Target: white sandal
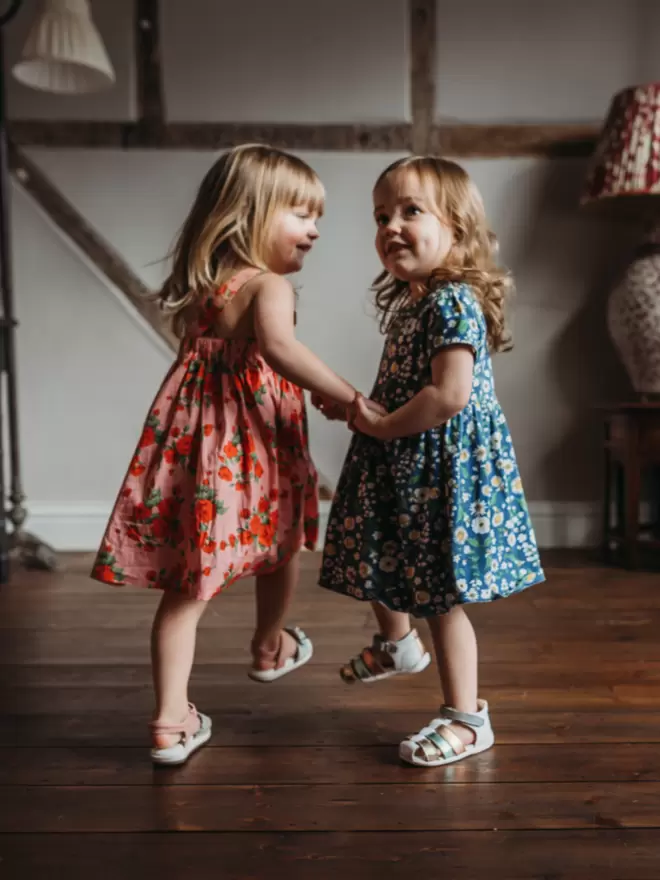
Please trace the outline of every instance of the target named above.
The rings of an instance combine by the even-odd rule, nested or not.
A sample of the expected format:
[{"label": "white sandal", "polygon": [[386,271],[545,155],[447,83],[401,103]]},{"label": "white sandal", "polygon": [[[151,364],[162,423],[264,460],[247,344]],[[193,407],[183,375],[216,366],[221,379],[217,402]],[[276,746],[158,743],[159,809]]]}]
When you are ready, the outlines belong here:
[{"label": "white sandal", "polygon": [[[409,737],[402,741],[399,748],[399,755],[403,761],[417,766],[430,767],[444,766],[477,754],[491,748],[494,743],[494,736],[490,721],[487,701],[477,700],[478,710],[476,714],[462,712],[447,706],[441,707],[441,716],[433,720],[417,734]],[[465,745],[449,726],[453,722],[459,722],[475,731],[476,736],[475,743]]]},{"label": "white sandal", "polygon": [[[375,635],[371,646],[366,648],[346,665],[340,669],[340,676],[347,683],[361,682],[368,683],[383,680],[398,675],[419,673],[426,669],[431,661],[431,655],[425,649],[416,629],[412,629],[404,638],[398,641],[388,641],[379,634]],[[378,652],[387,653],[392,659],[392,665],[383,666],[375,657]]]},{"label": "white sandal", "polygon": [[265,670],[250,668],[247,674],[251,679],[263,683],[268,683],[292,672],[307,663],[313,655],[313,643],[299,627],[287,627],[283,629],[297,642],[297,649],[295,655],[286,659],[282,666],[277,668],[282,648],[282,641],[280,637],[280,644],[275,659],[275,667]]},{"label": "white sandal", "polygon": [[189,710],[186,718],[183,722],[176,724],[167,724],[157,721],[150,722],[151,731],[155,734],[180,734],[180,741],[174,745],[166,748],[152,748],[151,753],[152,761],[157,764],[171,766],[182,764],[196,751],[204,745],[210,739],[212,724],[209,717],[197,711],[193,704],[189,704]]}]

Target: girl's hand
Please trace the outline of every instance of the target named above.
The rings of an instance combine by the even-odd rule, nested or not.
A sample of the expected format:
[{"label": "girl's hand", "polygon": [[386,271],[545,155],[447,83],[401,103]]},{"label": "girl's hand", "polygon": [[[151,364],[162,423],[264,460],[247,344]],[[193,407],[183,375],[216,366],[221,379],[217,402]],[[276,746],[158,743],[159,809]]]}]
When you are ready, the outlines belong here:
[{"label": "girl's hand", "polygon": [[358,396],[355,401],[353,410],[349,424],[352,429],[373,437],[379,439],[387,439],[387,412],[381,405],[369,400],[365,400],[362,396]]},{"label": "girl's hand", "polygon": [[347,421],[347,413],[346,408],[316,393],[311,394],[312,405],[317,409],[329,420]]}]

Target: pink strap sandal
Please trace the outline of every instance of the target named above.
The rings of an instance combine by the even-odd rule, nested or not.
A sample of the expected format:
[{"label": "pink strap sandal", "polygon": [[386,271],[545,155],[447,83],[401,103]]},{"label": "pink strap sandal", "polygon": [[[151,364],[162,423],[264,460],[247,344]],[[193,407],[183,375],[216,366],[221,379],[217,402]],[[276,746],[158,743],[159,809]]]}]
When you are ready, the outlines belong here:
[{"label": "pink strap sandal", "polygon": [[158,721],[152,721],[149,726],[153,734],[171,735],[180,734],[180,741],[174,745],[166,748],[152,748],[151,753],[152,761],[157,764],[171,766],[182,764],[197,750],[210,740],[212,724],[209,717],[199,712],[193,704],[189,704],[187,716],[181,723],[168,724]]}]

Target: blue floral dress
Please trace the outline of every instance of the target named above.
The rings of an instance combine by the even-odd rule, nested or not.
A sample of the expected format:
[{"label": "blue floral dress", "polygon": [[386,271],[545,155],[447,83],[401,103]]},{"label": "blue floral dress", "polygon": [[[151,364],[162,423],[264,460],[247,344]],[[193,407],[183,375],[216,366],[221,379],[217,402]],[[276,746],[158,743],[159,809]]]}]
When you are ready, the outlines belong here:
[{"label": "blue floral dress", "polygon": [[440,427],[387,442],[356,433],[348,451],[329,518],[320,581],[321,586],[363,600],[376,600],[392,609],[427,618],[449,611],[456,604],[484,602],[506,597],[545,579],[507,424],[495,392],[484,314],[468,285],[444,282],[438,289],[401,311],[388,334],[372,397],[391,412],[404,405],[431,381],[431,362],[442,348],[457,344],[471,346],[475,356],[473,384],[468,406]]}]

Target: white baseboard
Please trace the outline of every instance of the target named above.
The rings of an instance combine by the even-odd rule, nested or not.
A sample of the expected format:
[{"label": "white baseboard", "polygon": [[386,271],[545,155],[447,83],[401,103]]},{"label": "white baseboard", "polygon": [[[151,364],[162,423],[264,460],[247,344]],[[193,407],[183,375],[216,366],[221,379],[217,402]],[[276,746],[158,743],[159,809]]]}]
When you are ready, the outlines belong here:
[{"label": "white baseboard", "polygon": [[[26,528],[61,552],[94,551],[98,548],[111,510],[111,502],[30,502]],[[576,548],[597,546],[600,534],[600,510],[598,504],[586,502],[531,502],[529,506],[539,546],[543,548]],[[323,500],[320,504],[319,536],[321,545],[325,532],[331,503]]]},{"label": "white baseboard", "polygon": [[60,552],[86,552],[98,550],[112,507],[112,502],[27,502],[28,517],[23,528],[44,541]]}]

